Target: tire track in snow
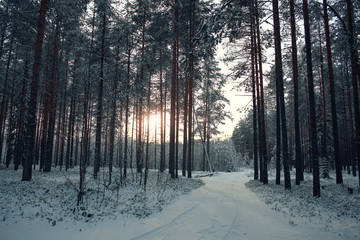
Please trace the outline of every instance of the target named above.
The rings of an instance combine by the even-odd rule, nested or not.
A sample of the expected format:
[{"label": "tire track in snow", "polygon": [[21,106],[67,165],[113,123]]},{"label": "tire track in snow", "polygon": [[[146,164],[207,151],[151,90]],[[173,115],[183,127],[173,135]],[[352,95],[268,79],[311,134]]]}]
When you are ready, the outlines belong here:
[{"label": "tire track in snow", "polygon": [[159,233],[163,232],[163,230],[168,230],[170,225],[171,227],[177,221],[190,212],[197,208],[200,204],[198,204],[196,205],[182,213],[178,215],[171,221],[170,222],[160,226],[139,236],[130,239],[132,240],[136,240],[144,238],[148,238],[152,235],[157,234],[154,236],[159,236]]},{"label": "tire track in snow", "polygon": [[232,220],[232,223],[230,227],[222,239],[225,240],[230,239],[234,239],[233,237],[234,234],[238,234],[235,236],[239,237],[239,231],[235,231],[238,230],[240,230],[239,217],[239,208],[237,202],[238,198],[239,199],[236,195],[235,197],[235,191],[237,194],[239,189],[235,189],[235,183],[231,183],[231,189],[232,197],[232,201],[236,210],[235,214]]},{"label": "tire track in snow", "polygon": [[[205,198],[209,193],[207,190],[200,202],[188,209],[177,215],[169,222],[160,226],[156,227],[156,228],[130,239],[133,240],[148,239],[151,237],[156,237],[156,239],[159,239],[159,236],[166,231],[169,232],[169,229],[176,227],[177,227],[177,222],[181,220],[185,216],[190,213],[192,212],[199,207]],[[169,239],[165,236],[163,236],[163,239]]]}]

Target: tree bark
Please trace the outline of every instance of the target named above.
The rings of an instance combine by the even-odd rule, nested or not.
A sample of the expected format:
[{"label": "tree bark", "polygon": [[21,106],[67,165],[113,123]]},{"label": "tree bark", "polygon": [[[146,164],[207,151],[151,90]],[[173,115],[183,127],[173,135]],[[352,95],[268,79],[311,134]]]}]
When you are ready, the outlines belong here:
[{"label": "tree bark", "polygon": [[313,197],[320,197],[320,188],[319,167],[318,151],[317,138],[316,115],[315,108],[315,99],[313,79],[313,74],[311,46],[311,38],[309,18],[308,9],[308,4],[307,0],[303,0],[304,27],[305,35],[306,60],[307,67],[308,89],[309,98],[310,120],[310,126],[311,154],[313,170]]},{"label": "tree bark", "polygon": [[119,56],[120,52],[120,48],[121,47],[117,46],[116,57],[116,61],[115,68],[116,66],[115,72],[115,76],[113,84],[112,95],[112,112],[110,120],[110,124],[109,149],[109,177],[111,180],[111,174],[113,169],[114,156],[115,136],[115,131],[116,125],[115,121],[117,116],[117,96],[119,77],[119,64],[120,58]]},{"label": "tree bark", "polygon": [[265,119],[265,113],[264,94],[263,81],[262,60],[261,46],[260,37],[260,26],[258,8],[258,2],[259,1],[255,0],[256,21],[257,33],[257,44],[258,44],[257,48],[259,69],[260,89],[260,111],[261,111],[260,115],[261,119],[260,124],[261,122],[260,135],[260,141],[262,141],[262,144],[261,153],[263,161],[262,160],[263,169],[262,173],[263,177],[262,179],[264,184],[268,184],[268,175],[267,170],[268,156],[266,144]]},{"label": "tree bark", "polygon": [[254,14],[254,7],[252,3],[250,3],[250,11],[252,15],[251,18],[250,28],[251,36],[251,76],[252,92],[253,114],[253,147],[254,169],[254,180],[256,180],[259,178],[258,174],[258,142],[257,135],[258,137],[257,122],[257,111],[256,96],[255,75],[255,66],[256,45],[255,41],[256,41],[255,37]]},{"label": "tree bark", "polygon": [[184,119],[183,126],[183,149],[182,176],[186,176],[186,166],[187,154],[188,138],[188,134],[187,136],[188,130],[188,106],[189,86],[189,74],[187,71],[185,74],[185,83],[184,110],[184,116],[183,121]]},{"label": "tree bark", "polygon": [[174,0],[174,36],[173,47],[172,52],[173,50],[172,61],[172,73],[171,92],[171,96],[170,119],[170,125],[169,160],[169,172],[171,176],[171,178],[175,178],[175,148],[176,126],[176,103],[177,69],[177,45],[178,45],[177,41],[178,29],[177,25],[178,19],[178,0]]},{"label": "tree bark", "polygon": [[[196,1],[192,1],[190,8],[190,15],[189,40],[190,53],[189,56],[189,96],[188,117],[188,135],[190,139],[192,135],[192,130],[193,122],[192,124],[193,116],[193,96],[194,74],[194,45],[193,40],[195,28],[194,22],[195,8]],[[187,162],[187,166],[188,178],[192,178],[192,165],[193,161],[192,156],[192,142],[189,138],[187,150],[188,150]]]},{"label": "tree bark", "polygon": [[57,105],[56,92],[57,80],[56,76],[57,68],[58,48],[58,44],[60,31],[59,23],[57,23],[55,39],[54,45],[53,60],[52,65],[53,63],[52,69],[50,87],[50,99],[49,103],[48,122],[47,136],[46,138],[47,140],[45,156],[46,156],[45,161],[44,171],[47,172],[51,172],[53,145],[55,125],[56,109]]},{"label": "tree bark", "polygon": [[144,188],[145,192],[147,183],[148,175],[150,160],[149,153],[150,129],[150,105],[151,87],[151,77],[149,77],[148,86],[147,106],[147,132],[146,147],[145,166],[144,186]]},{"label": "tree bark", "polygon": [[163,172],[165,169],[165,157],[164,159],[165,153],[165,135],[164,130],[165,132],[164,125],[164,115],[166,110],[164,110],[163,105],[163,79],[162,73],[163,75],[162,56],[162,49],[160,49],[160,54],[159,58],[160,64],[160,90],[159,88],[160,94],[160,113],[161,117],[160,130],[160,140],[161,144],[160,149],[160,172]]},{"label": "tree bark", "polygon": [[102,27],[101,48],[100,69],[99,82],[97,108],[96,120],[97,118],[96,128],[95,151],[94,170],[94,179],[96,179],[100,168],[101,158],[102,127],[103,115],[103,98],[104,76],[104,63],[105,57],[104,53],[105,49],[105,45],[106,23],[106,10],[104,9],[103,8]]},{"label": "tree bark", "polygon": [[8,123],[7,143],[6,150],[7,148],[6,155],[6,160],[5,162],[6,164],[7,169],[13,157],[14,149],[14,142],[15,138],[14,127],[15,129],[14,122],[14,117],[15,119],[14,112],[14,103],[15,93],[14,95],[16,77],[17,63],[17,59],[18,47],[16,47],[15,56],[15,61],[13,69],[13,74],[11,91],[10,98],[10,113]]},{"label": "tree bark", "polygon": [[24,125],[25,115],[26,105],[25,107],[26,101],[26,92],[29,75],[29,60],[27,59],[25,63],[24,72],[23,83],[21,97],[21,105],[19,111],[18,128],[15,147],[15,154],[14,159],[15,157],[14,166],[14,170],[18,170],[19,165],[22,164],[24,158],[23,151],[25,146],[24,141]]},{"label": "tree bark", "polygon": [[276,69],[276,76],[278,85],[279,95],[280,115],[281,119],[282,141],[282,151],[284,171],[285,185],[285,189],[291,189],[290,173],[289,168],[288,140],[287,131],[286,111],[285,107],[284,90],[283,77],[282,62],[281,47],[280,24],[278,4],[278,0],[273,0],[274,22],[275,47]]},{"label": "tree bark", "polygon": [[36,115],[37,111],[38,89],[40,74],[41,62],[43,41],[45,29],[45,20],[46,10],[48,2],[47,0],[41,0],[39,21],[38,23],[36,44],[34,56],[33,74],[30,93],[30,98],[28,106],[27,122],[26,125],[27,132],[25,148],[25,159],[22,178],[23,181],[30,181],[32,177],[32,166],[34,155],[34,151],[36,131]]},{"label": "tree bark", "polygon": [[144,123],[143,116],[143,91],[144,75],[145,65],[144,67],[145,61],[145,36],[146,14],[146,9],[144,6],[143,10],[142,29],[142,39],[141,56],[140,77],[140,82],[139,87],[140,85],[139,100],[139,107],[138,112],[139,110],[138,126],[137,131],[138,131],[136,154],[137,173],[142,173],[143,163],[144,159],[143,146],[143,142],[142,138],[143,132],[143,121]]},{"label": "tree bark", "polygon": [[358,72],[357,65],[358,58],[357,54],[357,50],[355,47],[355,43],[356,43],[354,34],[353,19],[353,11],[352,2],[351,0],[347,0],[347,8],[349,35],[350,54],[351,62],[352,81],[353,91],[354,110],[355,120],[355,132],[356,130],[355,139],[355,146],[356,156],[358,164],[359,178],[359,186],[360,184],[360,112],[359,105],[358,80],[358,75],[357,70]]},{"label": "tree bark", "polygon": [[336,170],[336,180],[337,184],[339,184],[343,183],[341,168],[341,161],[339,153],[339,142],[337,116],[336,103],[336,99],[334,79],[332,60],[331,44],[330,39],[330,35],[328,15],[327,8],[327,0],[323,0],[324,8],[324,21],[325,25],[326,45],[327,51],[328,69],[330,88],[332,116],[332,125],[334,144],[334,150]]},{"label": "tree bark", "polygon": [[5,124],[6,114],[6,110],[4,110],[8,107],[6,106],[7,96],[8,86],[7,88],[8,83],[10,66],[12,53],[14,36],[14,33],[12,33],[12,38],[11,36],[9,51],[6,67],[5,77],[4,81],[4,85],[1,103],[0,118],[0,161],[1,163],[4,136]]},{"label": "tree bark", "polygon": [[129,109],[130,95],[129,97],[130,91],[130,60],[131,54],[130,43],[128,43],[128,50],[127,69],[127,77],[126,92],[126,96],[125,115],[125,127],[124,146],[124,178],[128,177],[127,176],[128,155],[128,135],[129,115]]}]

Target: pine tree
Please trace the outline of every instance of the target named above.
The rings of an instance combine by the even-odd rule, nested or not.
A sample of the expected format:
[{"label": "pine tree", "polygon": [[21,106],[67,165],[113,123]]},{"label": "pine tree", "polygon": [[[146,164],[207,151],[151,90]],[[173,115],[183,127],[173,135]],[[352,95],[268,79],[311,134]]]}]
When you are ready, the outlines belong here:
[{"label": "pine tree", "polygon": [[37,110],[38,92],[40,73],[42,52],[42,48],[44,36],[45,28],[45,19],[48,0],[41,0],[39,21],[38,23],[36,44],[34,56],[33,74],[32,79],[30,97],[28,108],[26,128],[25,160],[24,165],[22,179],[24,181],[30,181],[32,177],[32,166],[34,157],[34,153],[36,130],[36,116]]},{"label": "pine tree", "polygon": [[319,167],[317,139],[316,115],[315,110],[315,96],[314,92],[312,59],[311,46],[310,24],[308,10],[308,4],[307,0],[303,0],[304,27],[305,35],[306,57],[308,88],[309,101],[310,117],[310,128],[311,152],[311,156],[313,172],[313,197],[320,197],[320,188]]}]

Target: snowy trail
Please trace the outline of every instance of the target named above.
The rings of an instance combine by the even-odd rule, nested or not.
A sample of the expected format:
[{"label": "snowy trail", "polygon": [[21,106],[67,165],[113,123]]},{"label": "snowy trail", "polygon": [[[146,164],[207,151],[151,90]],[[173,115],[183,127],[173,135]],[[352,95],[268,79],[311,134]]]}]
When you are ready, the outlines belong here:
[{"label": "snowy trail", "polygon": [[[289,224],[289,220],[280,214],[270,209],[263,203],[249,190],[244,185],[247,180],[243,174],[227,174],[223,173],[219,176],[205,179],[206,185],[189,196],[177,202],[166,211],[166,215],[173,216],[172,220],[164,223],[161,216],[148,219],[143,223],[156,227],[153,229],[143,233],[132,239],[229,239],[318,239],[318,237],[323,237],[325,232],[320,232],[316,237],[312,234],[308,236],[304,236],[304,229]],[[326,239],[336,239],[329,234]],[[184,210],[184,206],[193,207]],[[174,215],[170,213],[168,212],[174,212]]]},{"label": "snowy trail", "polygon": [[[141,240],[158,239],[174,240],[178,239],[237,240],[306,239],[344,239],[334,232],[325,229],[319,225],[306,222],[300,218],[289,218],[280,213],[270,209],[267,205],[260,201],[257,196],[243,185],[250,179],[244,173],[221,173],[214,176],[204,178],[205,186],[195,190],[189,195],[182,197],[167,207],[161,212],[144,219],[128,219],[120,217],[116,220],[100,222],[95,226],[87,223],[59,223],[54,228],[46,224],[20,222],[12,227],[23,231],[6,231],[0,234],[6,234],[2,240],[21,239],[33,240],[49,239],[54,240],[59,239],[128,239]],[[26,235],[21,234],[28,231]]]},{"label": "snowy trail", "polygon": [[325,237],[327,239],[340,239],[336,233],[327,232],[319,226],[306,224],[301,226],[299,220],[286,218],[283,214],[273,211],[265,204],[258,199],[258,197],[243,185],[249,180],[245,173],[222,173],[213,177],[204,178],[205,186],[194,191],[191,195],[183,197],[163,212],[144,221],[143,220],[144,228],[137,232],[142,232],[129,239],[139,240],[152,239],[162,239],[166,240],[177,239],[212,239],[233,240],[237,239],[250,240],[263,239],[261,240],[282,239],[320,239]]}]

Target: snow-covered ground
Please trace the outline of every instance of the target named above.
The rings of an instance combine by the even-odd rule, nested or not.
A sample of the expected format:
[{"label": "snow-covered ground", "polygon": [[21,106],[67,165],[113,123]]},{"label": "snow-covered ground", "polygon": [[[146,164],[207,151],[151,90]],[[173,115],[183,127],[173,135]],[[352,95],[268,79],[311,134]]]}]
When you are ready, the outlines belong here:
[{"label": "snow-covered ground", "polygon": [[[304,201],[293,202],[292,195],[299,199],[298,188],[294,186],[293,190],[285,192],[281,187],[270,185],[264,186],[252,181],[245,185],[252,177],[251,171],[247,170],[239,173],[217,173],[213,176],[200,178],[204,185],[197,179],[190,180],[184,179],[173,181],[164,176],[158,181],[156,172],[152,172],[146,195],[139,185],[130,181],[124,186],[106,189],[102,183],[88,180],[87,187],[86,208],[76,208],[76,174],[60,172],[56,170],[52,173],[34,173],[34,180],[30,182],[20,182],[21,174],[10,170],[1,170],[0,175],[0,240],[83,239],[164,239],[168,240],[175,239],[278,239],[360,239],[360,220],[356,211],[353,217],[350,210],[341,216],[328,218],[331,210],[323,211],[323,202],[329,205],[329,201],[320,201],[323,197],[328,198],[324,192],[319,201],[304,197]],[[353,197],[355,204],[350,207],[360,210],[359,193],[354,189]],[[267,198],[259,192],[266,192]],[[335,204],[334,209],[340,206]],[[298,209],[293,211],[288,209]]]},{"label": "snow-covered ground", "polygon": [[[295,226],[299,223],[307,225],[316,225],[323,231],[333,233],[339,239],[360,239],[360,193],[358,190],[358,177],[354,177],[343,170],[343,184],[336,184],[335,174],[334,170],[330,172],[330,178],[321,178],[321,198],[313,197],[312,173],[304,173],[305,180],[298,186],[295,185],[295,176],[292,176],[292,190],[284,190],[283,178],[280,185],[275,185],[275,174],[273,171],[269,173],[269,184],[265,185],[258,181],[252,180],[248,181],[245,185],[249,188],[269,206],[274,210],[281,212],[286,216],[292,219],[290,223]],[[296,174],[294,170],[292,174]]]}]

